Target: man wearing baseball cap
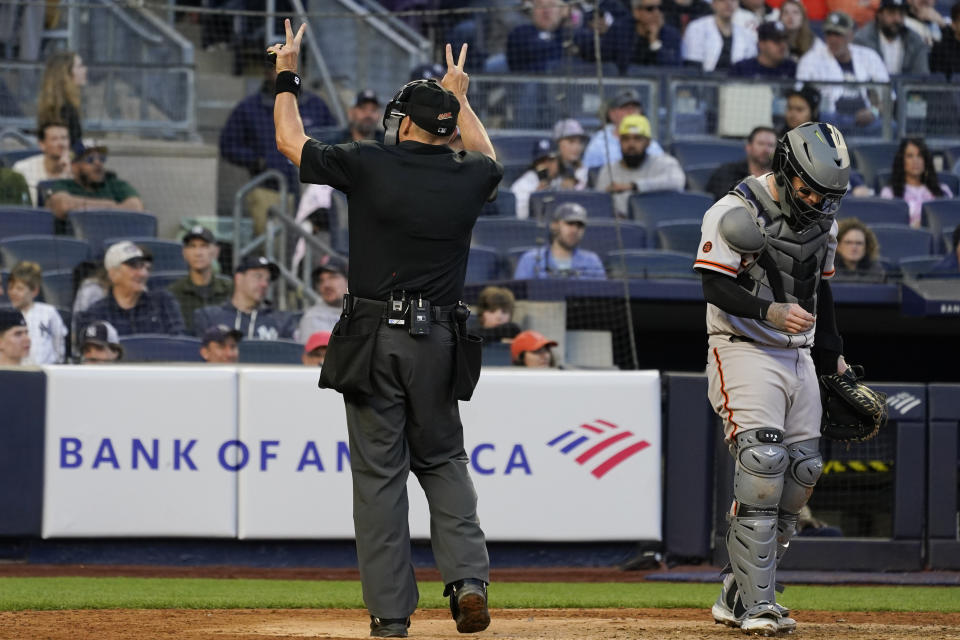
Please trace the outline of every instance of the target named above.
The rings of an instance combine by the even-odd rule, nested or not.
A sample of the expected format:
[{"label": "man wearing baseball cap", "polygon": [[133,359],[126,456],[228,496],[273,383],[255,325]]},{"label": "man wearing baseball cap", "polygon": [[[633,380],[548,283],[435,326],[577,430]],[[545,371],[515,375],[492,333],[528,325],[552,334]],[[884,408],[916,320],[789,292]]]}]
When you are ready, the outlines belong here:
[{"label": "man wearing baseball cap", "polygon": [[213,234],[210,230],[200,225],[195,225],[182,238],[184,259],[188,267],[187,274],[169,285],[168,289],[178,301],[184,320],[187,332],[193,333],[193,315],[196,310],[203,307],[220,305],[226,302],[232,294],[233,286],[230,279],[214,273],[214,266],[220,251]]},{"label": "man wearing baseball cap", "polygon": [[556,146],[551,138],[541,138],[534,143],[531,155],[531,164],[528,170],[524,173],[509,187],[516,200],[516,214],[519,219],[527,219],[529,215],[529,200],[532,193],[556,189],[554,182],[559,172],[559,160]]},{"label": "man wearing baseball cap", "polygon": [[757,55],[740,61],[734,64],[730,71],[730,76],[756,78],[794,78],[796,74],[796,63],[788,57],[789,50],[787,33],[783,24],[777,21],[767,21],[761,23],[757,29]]},{"label": "man wearing baseball cap", "polygon": [[146,333],[175,335],[184,333],[184,326],[179,305],[171,293],[164,290],[148,291],[147,282],[150,273],[151,263],[140,247],[129,241],[122,241],[111,246],[104,256],[104,266],[111,284],[110,290],[106,297],[93,304],[77,321],[77,326],[83,327],[92,322],[99,320],[110,322],[121,336]]},{"label": "man wearing baseball cap", "polygon": [[200,353],[204,361],[209,363],[234,364],[238,362],[239,354],[238,345],[244,335],[239,331],[223,324],[219,324],[207,328],[202,335]]},{"label": "man wearing baseball cap", "polygon": [[[624,117],[632,115],[643,115],[643,103],[638,92],[632,89],[623,91],[615,96],[608,102],[607,111],[607,124],[591,136],[583,157],[583,164],[589,169],[605,166],[608,162],[615,163],[622,158],[618,135],[619,127]],[[651,139],[648,149],[649,155],[658,155],[663,153],[663,149],[656,140]]]},{"label": "man wearing baseball cap", "polygon": [[19,366],[24,359],[29,355],[30,345],[29,331],[23,314],[18,310],[10,308],[0,308],[0,367],[7,366]]},{"label": "man wearing baseball cap", "polygon": [[46,199],[46,207],[51,210],[58,219],[65,220],[68,211],[82,209],[116,209],[132,211],[144,211],[144,205],[137,191],[127,182],[118,178],[114,172],[105,169],[108,151],[105,146],[94,144],[88,146],[78,140],[72,148],[71,179],[58,180],[50,186],[51,195]]},{"label": "man wearing baseball cap", "polygon": [[313,270],[311,275],[313,290],[321,297],[320,301],[306,309],[297,329],[297,336],[300,341],[304,341],[310,336],[319,331],[332,331],[343,309],[343,299],[348,290],[347,277],[347,263],[344,259],[331,255],[327,255],[320,259],[319,263]]},{"label": "man wearing baseball cap", "polygon": [[873,20],[869,22],[856,32],[853,42],[873,50],[881,56],[890,75],[910,74],[915,75],[926,75],[930,73],[929,64],[929,48],[920,35],[905,25],[907,6],[906,0],[882,0]]},{"label": "man wearing baseball cap", "polygon": [[606,279],[606,274],[601,260],[594,252],[578,248],[585,234],[588,219],[586,210],[582,205],[572,202],[561,203],[554,211],[551,226],[551,240],[550,244],[527,251],[521,257],[517,264],[514,275],[514,280],[521,280],[547,278],[597,279]]},{"label": "man wearing baseball cap", "polygon": [[220,305],[203,307],[194,312],[194,334],[201,336],[211,327],[222,324],[237,330],[247,339],[274,340],[281,338],[293,338],[296,325],[294,315],[274,309],[267,297],[269,286],[279,275],[279,267],[262,256],[247,255],[241,261],[234,272],[233,293],[228,301]]},{"label": "man wearing baseball cap", "polygon": [[[823,23],[825,47],[813,47],[798,62],[797,79],[802,81],[861,82],[887,83],[891,79],[882,58],[872,49],[853,43],[854,20],[847,14],[840,11],[832,11]],[[821,118],[834,122],[843,130],[856,128],[858,134],[872,133],[880,129],[879,109],[880,101],[876,91],[863,88],[835,86],[821,86]]]},{"label": "man wearing baseball cap", "polygon": [[318,331],[311,335],[306,342],[304,348],[301,358],[304,365],[307,366],[317,367],[322,366],[325,357],[331,334],[329,331]]},{"label": "man wearing baseball cap", "polygon": [[383,142],[383,131],[379,125],[382,112],[381,103],[376,93],[371,89],[364,89],[357,93],[354,103],[348,111],[348,126],[341,132],[337,141],[341,143],[359,142],[366,140],[375,140],[379,142]]},{"label": "man wearing baseball cap", "polygon": [[630,115],[622,120],[619,129],[619,147],[621,151],[621,160],[610,166],[604,166],[598,174],[595,189],[612,193],[616,215],[624,217],[628,217],[628,201],[631,194],[655,191],[682,191],[685,184],[685,175],[677,160],[668,154],[650,155],[648,149],[650,143],[651,127],[646,117],[639,115]]},{"label": "man wearing baseball cap", "polygon": [[80,341],[81,364],[100,364],[113,362],[121,360],[124,354],[123,346],[119,343],[119,337],[117,331],[109,322],[101,321],[96,321],[86,326],[82,331]]},{"label": "man wearing baseball cap", "polygon": [[511,344],[511,358],[514,365],[531,368],[553,368],[558,366],[551,348],[558,346],[557,342],[546,337],[537,331],[529,330],[522,332],[515,337]]}]

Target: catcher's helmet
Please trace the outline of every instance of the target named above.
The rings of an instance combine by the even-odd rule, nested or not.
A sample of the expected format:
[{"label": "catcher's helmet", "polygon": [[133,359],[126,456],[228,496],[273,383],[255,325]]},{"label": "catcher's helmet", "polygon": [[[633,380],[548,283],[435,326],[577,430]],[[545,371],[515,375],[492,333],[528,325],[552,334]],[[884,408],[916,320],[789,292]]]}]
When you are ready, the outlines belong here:
[{"label": "catcher's helmet", "polygon": [[[839,130],[831,124],[808,122],[788,131],[778,142],[773,161],[773,167],[781,199],[780,206],[787,215],[790,226],[797,230],[807,228],[838,209],[841,198],[846,194],[849,182],[850,162],[848,150],[843,136]],[[792,177],[800,177],[809,188],[822,197],[818,205],[811,205],[801,199],[792,186]]]}]

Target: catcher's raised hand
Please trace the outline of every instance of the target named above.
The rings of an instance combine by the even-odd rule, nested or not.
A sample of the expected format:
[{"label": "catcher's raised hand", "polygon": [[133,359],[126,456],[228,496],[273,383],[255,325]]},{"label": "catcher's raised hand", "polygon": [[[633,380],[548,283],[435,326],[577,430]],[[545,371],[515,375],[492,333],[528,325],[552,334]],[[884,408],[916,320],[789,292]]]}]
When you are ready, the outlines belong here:
[{"label": "catcher's raised hand", "polygon": [[301,24],[296,34],[293,33],[290,19],[285,19],[284,23],[286,35],[286,42],[282,44],[274,44],[267,49],[267,53],[275,55],[276,59],[276,69],[277,73],[284,71],[297,72],[298,57],[300,46],[306,27],[306,23]]},{"label": "catcher's raised hand", "polygon": [[458,60],[456,64],[454,62],[451,44],[447,43],[445,50],[447,67],[447,71],[440,83],[444,88],[452,92],[458,99],[466,95],[469,84],[469,75],[463,71],[468,47],[465,42],[461,49]]}]

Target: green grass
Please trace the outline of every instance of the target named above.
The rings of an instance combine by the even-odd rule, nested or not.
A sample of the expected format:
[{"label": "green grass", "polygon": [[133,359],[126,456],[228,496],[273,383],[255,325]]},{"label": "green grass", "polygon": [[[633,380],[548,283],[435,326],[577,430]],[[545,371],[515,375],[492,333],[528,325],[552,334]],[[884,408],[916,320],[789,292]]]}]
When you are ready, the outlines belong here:
[{"label": "green grass", "polygon": [[[0,578],[0,610],[47,609],[154,608],[362,608],[361,589],[357,581],[294,581],[238,579],[104,578],[63,577],[59,578]],[[716,597],[718,586],[710,584],[643,583],[495,583],[490,590],[491,606],[503,608],[608,608],[641,607],[671,608],[682,607],[708,608]],[[960,611],[960,600],[954,587],[926,587],[792,586],[781,598],[782,603],[796,609],[850,611]],[[421,608],[443,608],[447,606],[440,583],[421,583]]]}]

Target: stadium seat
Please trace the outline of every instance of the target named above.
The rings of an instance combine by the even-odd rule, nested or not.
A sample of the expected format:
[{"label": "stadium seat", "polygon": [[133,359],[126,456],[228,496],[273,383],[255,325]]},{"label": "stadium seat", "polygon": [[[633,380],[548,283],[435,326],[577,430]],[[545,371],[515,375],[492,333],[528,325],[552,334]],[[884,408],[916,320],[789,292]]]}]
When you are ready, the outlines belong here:
[{"label": "stadium seat", "polygon": [[541,249],[543,245],[538,246],[530,246],[510,247],[503,252],[503,256],[504,262],[502,266],[506,279],[512,279],[515,272],[517,264],[524,253],[531,250]]},{"label": "stadium seat", "polygon": [[147,282],[148,289],[154,291],[168,288],[171,284],[187,275],[187,269],[182,270],[156,271],[151,272]]},{"label": "stadium seat", "polygon": [[264,364],[302,364],[301,357],[304,346],[296,341],[284,339],[273,340],[243,339],[238,343],[239,353],[239,362],[249,364],[253,363]]},{"label": "stadium seat", "polygon": [[50,211],[26,207],[0,206],[0,239],[25,235],[52,235],[54,231],[54,216]]},{"label": "stadium seat", "polygon": [[120,337],[120,343],[124,348],[124,362],[203,362],[199,352],[202,343],[199,338],[184,336],[172,336],[160,334],[141,334]]},{"label": "stadium seat", "polygon": [[38,263],[43,271],[64,270],[72,270],[77,264],[88,259],[90,251],[89,245],[84,241],[62,236],[40,235],[32,235],[8,238],[0,241],[0,256],[4,265],[9,268],[22,261],[27,260]]},{"label": "stadium seat", "polygon": [[587,227],[580,245],[581,247],[595,252],[602,256],[613,250],[628,249],[642,249],[647,247],[647,236],[646,229],[638,223],[627,221],[603,220],[591,221]]},{"label": "stadium seat", "polygon": [[[960,177],[954,174],[945,172],[941,172],[937,174],[938,176],[938,181],[948,187],[954,197],[958,197],[958,189],[960,189]],[[878,195],[884,187],[889,184],[891,173],[890,169],[877,172],[875,188]]]},{"label": "stadium seat", "polygon": [[10,306],[10,301],[6,294],[7,288],[7,280],[9,276],[9,272],[6,270],[0,270],[0,306]]},{"label": "stadium seat", "polygon": [[496,151],[498,161],[504,165],[521,165],[527,168],[531,163],[533,150],[537,141],[550,136],[496,134],[490,137]]},{"label": "stadium seat", "polygon": [[104,241],[109,238],[122,237],[156,237],[157,229],[157,219],[153,214],[133,211],[111,210],[81,210],[68,212],[68,218],[73,226],[75,236],[88,242],[92,250],[102,256]]},{"label": "stadium seat", "polygon": [[504,164],[504,172],[503,177],[500,183],[503,189],[509,190],[517,179],[519,179],[530,167],[530,163],[528,162],[524,164]]},{"label": "stadium seat", "polygon": [[898,266],[904,277],[911,278],[915,278],[930,271],[932,267],[942,261],[942,256],[918,256],[914,257],[909,257],[901,258],[898,262]]},{"label": "stadium seat", "polygon": [[[644,224],[651,231],[658,222],[676,220],[701,220],[704,214],[714,202],[713,196],[694,193],[683,193],[662,191],[631,195],[629,202],[629,210],[631,218]],[[654,235],[650,234],[648,242],[654,240]]]},{"label": "stadium seat", "polygon": [[709,166],[716,167],[725,163],[745,160],[744,142],[740,141],[714,140],[716,141],[677,141],[672,146],[672,154],[678,161],[682,167],[702,167]]},{"label": "stadium seat", "polygon": [[686,188],[688,192],[703,193],[710,194],[707,190],[707,185],[711,176],[715,172],[717,167],[713,165],[697,166],[685,167],[684,171],[687,179]]},{"label": "stadium seat", "polygon": [[112,237],[104,240],[102,248],[104,252],[113,244],[125,240],[133,242],[152,255],[152,269],[156,271],[184,271],[189,268],[183,257],[183,243],[166,240],[160,240],[152,237],[124,236],[122,237]]},{"label": "stadium seat", "polygon": [[900,224],[905,225],[909,224],[909,210],[905,201],[898,199],[887,199],[876,197],[854,197],[848,196],[842,199],[841,205],[837,213],[837,219],[856,218],[868,225],[881,224]]},{"label": "stadium seat", "polygon": [[516,217],[516,197],[509,189],[509,185],[505,185],[501,183],[496,199],[492,202],[486,202],[480,216],[495,217]]},{"label": "stadium seat", "polygon": [[891,169],[899,144],[895,142],[880,142],[878,143],[860,143],[849,146],[854,166],[863,176],[867,185],[875,185],[878,172]]},{"label": "stadium seat", "polygon": [[922,218],[923,224],[931,230],[931,232],[938,236],[945,232],[951,232],[956,226],[960,225],[960,198],[948,199],[935,200],[924,203],[922,209]]},{"label": "stadium seat", "polygon": [[10,168],[17,162],[23,159],[43,153],[39,148],[28,148],[26,149],[4,150],[0,152],[0,166]]},{"label": "stadium seat", "polygon": [[696,279],[700,277],[693,269],[694,255],[687,253],[672,251],[649,249],[612,251],[607,254],[605,264],[613,277],[652,278],[682,278]]},{"label": "stadium seat", "polygon": [[955,251],[956,249],[953,242],[953,232],[944,230],[941,233],[942,246],[945,250],[947,252]]},{"label": "stadium seat", "polygon": [[465,281],[466,284],[476,284],[498,279],[500,274],[500,258],[499,253],[495,248],[486,246],[475,245],[470,248]]},{"label": "stadium seat", "polygon": [[43,278],[41,290],[44,302],[59,307],[72,308],[74,295],[74,277],[72,268],[67,270],[47,271],[43,273]]},{"label": "stadium seat", "polygon": [[877,224],[870,227],[876,236],[879,244],[879,253],[885,260],[898,261],[902,258],[931,255],[934,247],[934,236],[929,230],[912,228],[904,225]]},{"label": "stadium seat", "polygon": [[561,203],[574,202],[583,206],[590,218],[614,218],[614,209],[612,197],[609,193],[590,191],[545,191],[531,193],[529,204],[529,217],[535,219],[551,220],[554,211]]},{"label": "stadium seat", "polygon": [[484,343],[482,351],[482,366],[511,366],[512,362],[510,348],[510,344],[501,342],[491,342],[489,343]]},{"label": "stadium seat", "polygon": [[550,235],[547,228],[538,224],[533,220],[506,219],[496,218],[479,218],[474,226],[472,240],[477,245],[491,247],[500,251],[522,245],[536,245],[545,243]]},{"label": "stadium seat", "polygon": [[701,234],[701,222],[697,220],[687,220],[667,221],[658,223],[655,228],[655,234],[657,245],[661,249],[689,254],[696,254]]}]

